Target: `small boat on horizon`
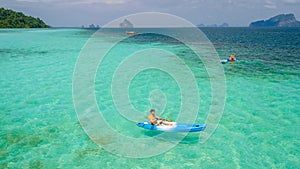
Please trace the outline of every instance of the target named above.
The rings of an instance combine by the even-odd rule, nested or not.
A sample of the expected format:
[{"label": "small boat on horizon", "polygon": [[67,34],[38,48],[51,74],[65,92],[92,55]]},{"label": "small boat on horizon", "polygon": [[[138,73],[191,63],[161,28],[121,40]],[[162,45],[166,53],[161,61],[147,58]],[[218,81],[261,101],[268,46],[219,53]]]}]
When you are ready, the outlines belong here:
[{"label": "small boat on horizon", "polygon": [[127,31],[126,34],[129,35],[134,35],[138,33],[134,31],[133,31]]}]

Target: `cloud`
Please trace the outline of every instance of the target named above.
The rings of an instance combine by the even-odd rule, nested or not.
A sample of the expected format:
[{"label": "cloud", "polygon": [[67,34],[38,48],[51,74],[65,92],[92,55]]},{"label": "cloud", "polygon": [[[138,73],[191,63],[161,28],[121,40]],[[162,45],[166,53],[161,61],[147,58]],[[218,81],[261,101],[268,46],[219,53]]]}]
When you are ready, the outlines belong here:
[{"label": "cloud", "polygon": [[267,8],[272,9],[276,9],[277,7],[277,5],[273,2],[269,0],[266,0],[265,3],[264,7]]},{"label": "cloud", "polygon": [[24,2],[50,2],[54,0],[17,0],[15,1]]},{"label": "cloud", "polygon": [[124,4],[129,2],[131,0],[101,0],[104,2],[102,3],[111,4]]},{"label": "cloud", "polygon": [[22,2],[41,3],[52,3],[69,4],[75,5],[88,4],[95,4],[99,3],[111,5],[116,4],[124,4],[129,2],[132,0],[16,0],[16,1]]},{"label": "cloud", "polygon": [[300,3],[300,0],[280,0],[284,3],[293,4]]},{"label": "cloud", "polygon": [[297,16],[300,16],[300,0],[0,0],[1,6],[7,8],[23,12],[29,15],[36,16],[44,19],[49,24],[53,26],[79,26],[83,24],[86,25],[93,23],[103,25],[112,20],[122,16],[138,12],[153,11],[169,13],[185,18],[196,24],[202,23],[207,24],[219,24],[223,22],[226,22],[233,26],[243,26],[248,25],[248,22],[260,18],[264,18],[281,13],[293,13]]}]

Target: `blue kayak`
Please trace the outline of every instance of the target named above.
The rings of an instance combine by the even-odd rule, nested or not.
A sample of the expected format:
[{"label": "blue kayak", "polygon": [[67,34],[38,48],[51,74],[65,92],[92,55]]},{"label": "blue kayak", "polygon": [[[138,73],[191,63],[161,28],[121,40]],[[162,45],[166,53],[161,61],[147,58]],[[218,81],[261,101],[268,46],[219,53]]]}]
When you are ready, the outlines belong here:
[{"label": "blue kayak", "polygon": [[173,122],[169,123],[172,125],[162,125],[156,126],[158,125],[153,125],[146,121],[147,122],[142,122],[135,124],[139,127],[151,130],[155,130],[171,132],[197,132],[202,131],[206,128],[206,124],[191,124],[181,123]]},{"label": "blue kayak", "polygon": [[238,58],[233,59],[235,60],[230,60],[229,58],[227,59],[223,59],[219,61],[223,64],[224,64],[228,62],[234,62],[238,60]]}]

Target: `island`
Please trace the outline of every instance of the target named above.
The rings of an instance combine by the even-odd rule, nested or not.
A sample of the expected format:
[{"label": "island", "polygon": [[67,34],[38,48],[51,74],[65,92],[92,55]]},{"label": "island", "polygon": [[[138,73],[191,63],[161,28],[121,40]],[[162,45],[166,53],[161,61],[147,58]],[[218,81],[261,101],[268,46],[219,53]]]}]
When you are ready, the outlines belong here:
[{"label": "island", "polygon": [[15,12],[15,11],[3,8],[0,8],[0,28],[48,28],[49,26],[44,23],[41,19],[32,17],[33,16],[27,16],[25,15],[21,12]]},{"label": "island", "polygon": [[133,28],[134,26],[133,25],[129,20],[125,19],[122,23],[119,24],[120,28]]},{"label": "island", "polygon": [[254,22],[253,22],[248,26],[251,27],[300,27],[300,22],[296,20],[294,14],[282,14],[275,16],[267,20],[262,20]]},{"label": "island", "polygon": [[213,24],[209,25],[201,24],[195,25],[198,27],[229,27],[229,24],[227,23],[222,23],[221,25]]}]

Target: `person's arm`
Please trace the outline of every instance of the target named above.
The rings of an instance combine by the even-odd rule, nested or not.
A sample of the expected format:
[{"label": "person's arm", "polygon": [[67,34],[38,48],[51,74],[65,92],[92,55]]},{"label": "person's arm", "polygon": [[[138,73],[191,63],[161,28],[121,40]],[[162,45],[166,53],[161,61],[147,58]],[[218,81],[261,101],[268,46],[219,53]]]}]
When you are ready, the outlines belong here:
[{"label": "person's arm", "polygon": [[159,120],[163,120],[164,122],[165,119],[158,116],[155,117]]},{"label": "person's arm", "polygon": [[150,117],[149,115],[148,117],[148,121],[152,124],[156,124],[156,123],[155,119]]}]

